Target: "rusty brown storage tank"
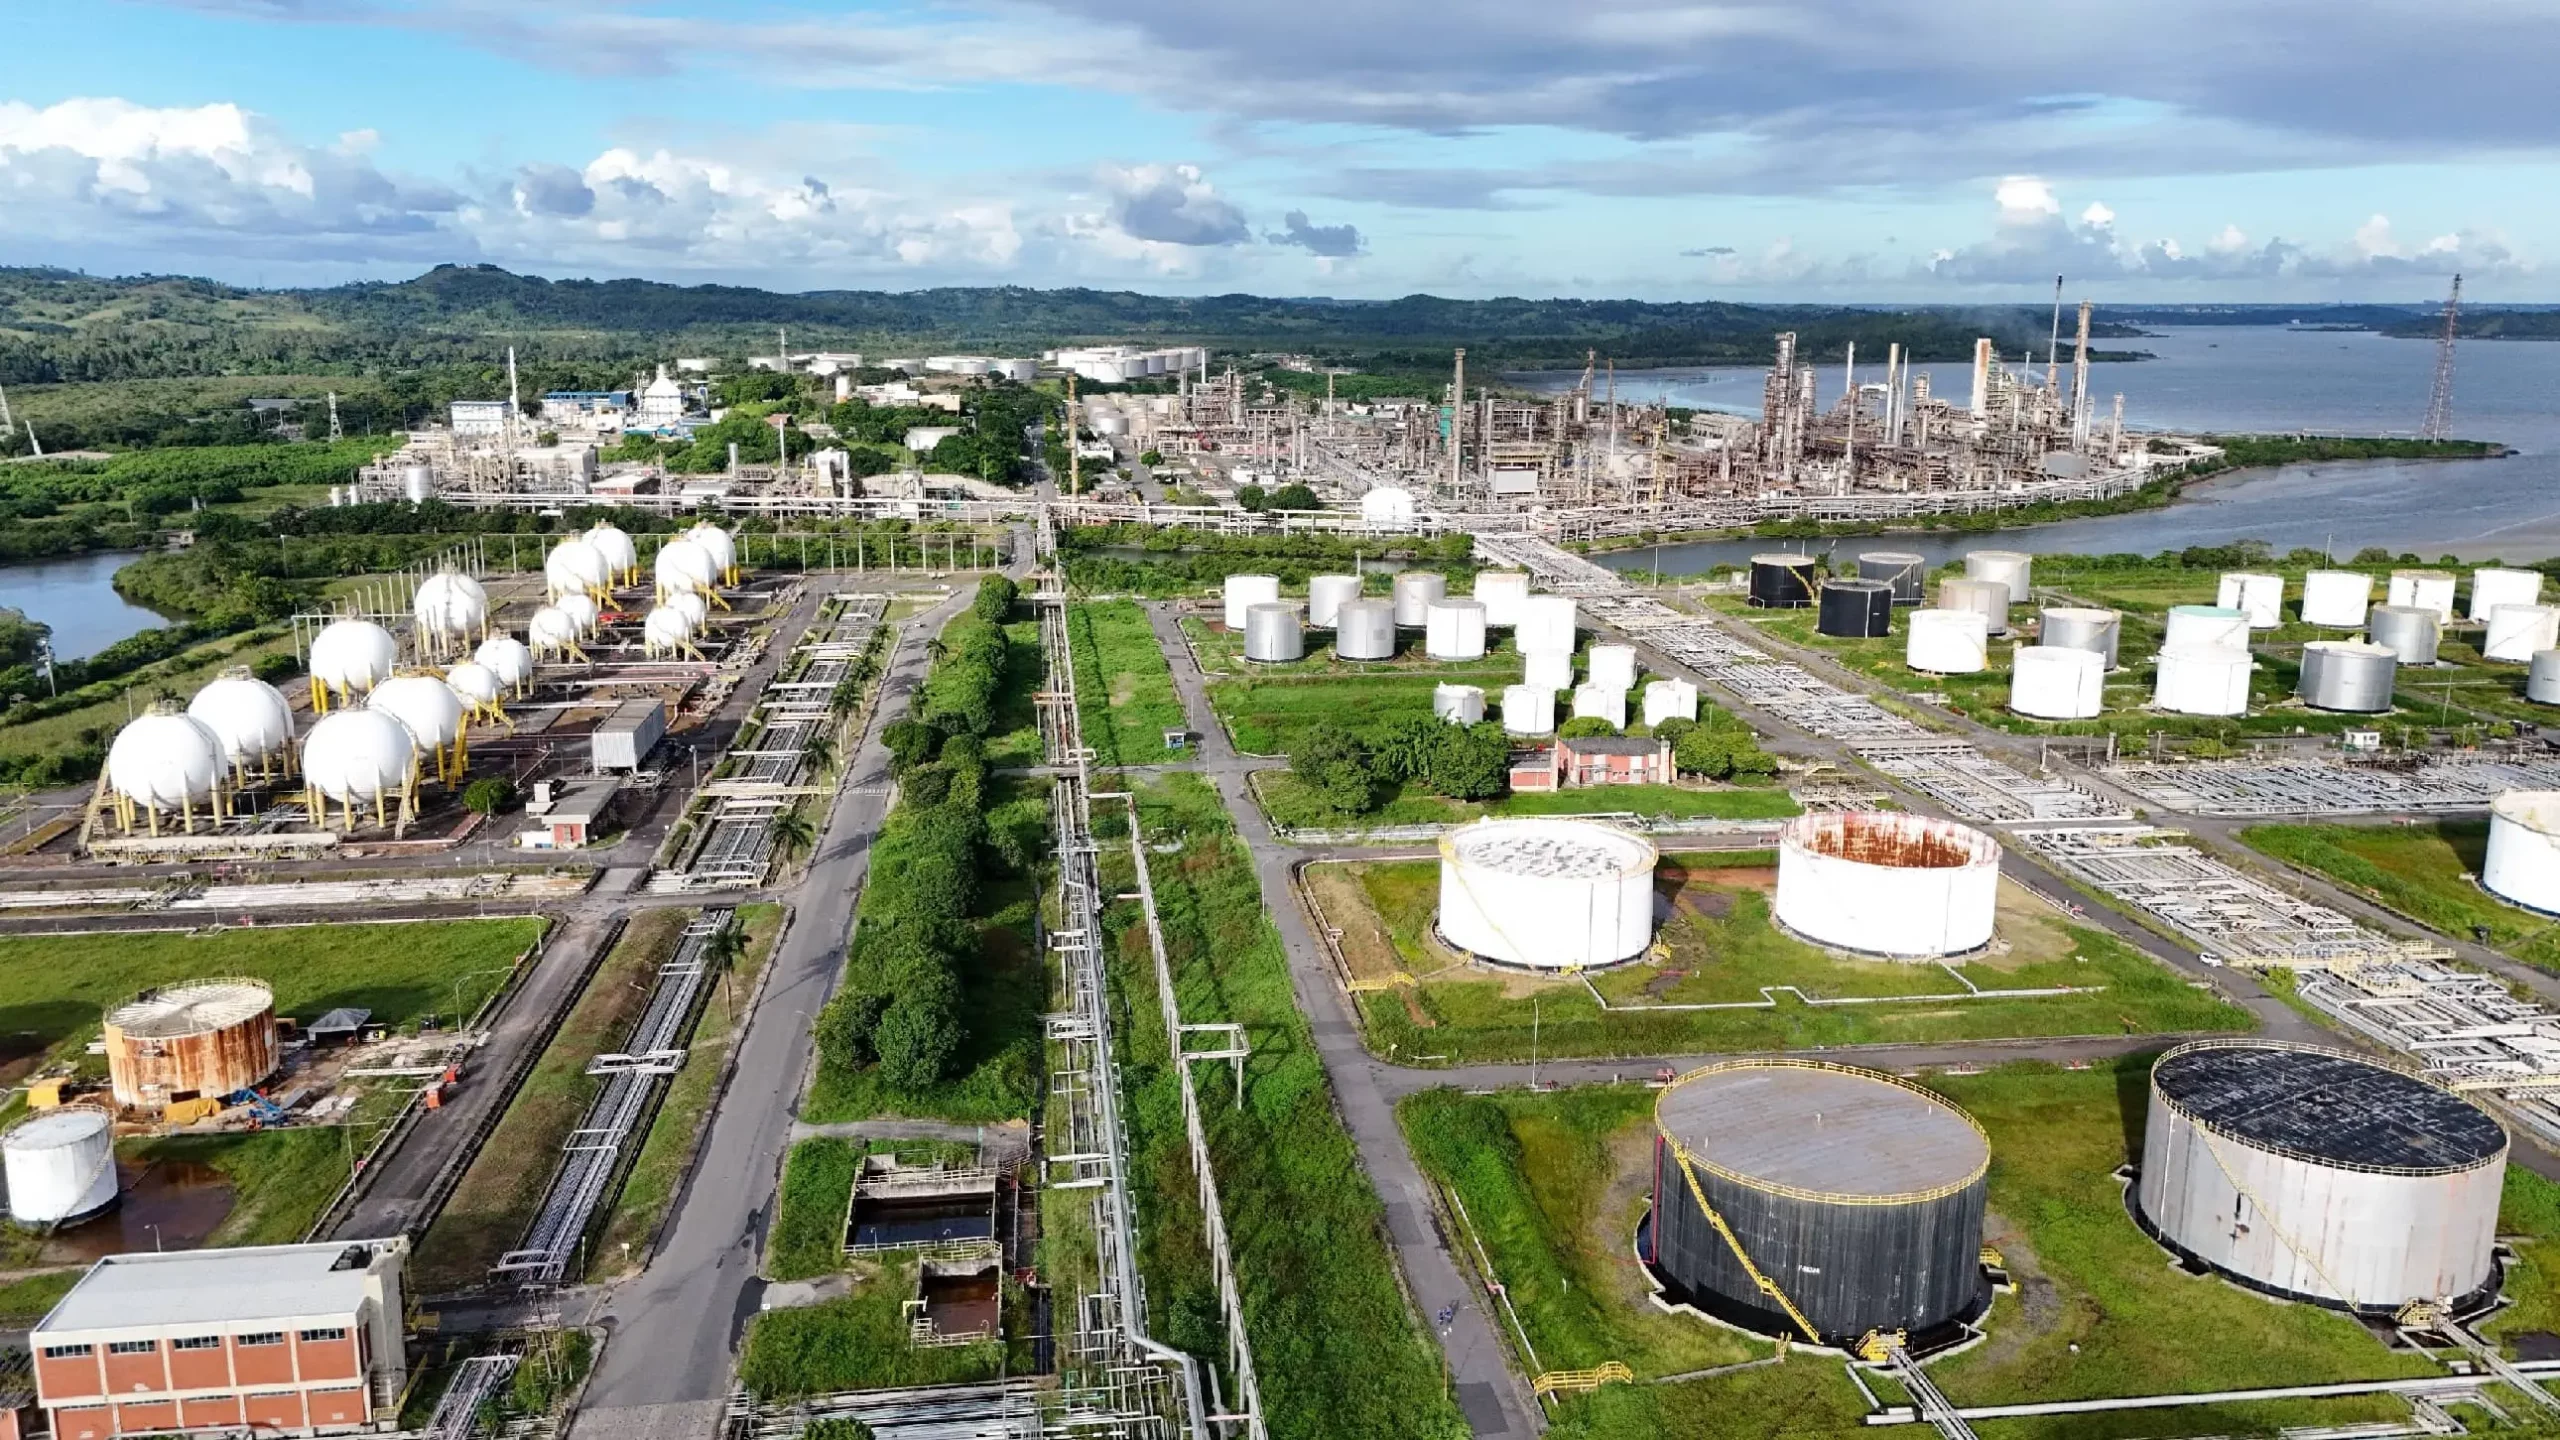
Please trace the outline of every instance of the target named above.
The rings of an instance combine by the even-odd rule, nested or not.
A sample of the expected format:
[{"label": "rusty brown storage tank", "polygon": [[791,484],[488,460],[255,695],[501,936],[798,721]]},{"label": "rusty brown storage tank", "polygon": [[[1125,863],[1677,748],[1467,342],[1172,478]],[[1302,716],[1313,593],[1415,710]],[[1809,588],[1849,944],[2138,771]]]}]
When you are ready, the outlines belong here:
[{"label": "rusty brown storage tank", "polygon": [[272,992],[264,982],[245,978],[217,978],[183,982],[147,991],[108,1010],[103,1024],[113,1098],[121,1106],[154,1112],[180,1100],[220,1097],[260,1084],[277,1069],[277,1033]]}]

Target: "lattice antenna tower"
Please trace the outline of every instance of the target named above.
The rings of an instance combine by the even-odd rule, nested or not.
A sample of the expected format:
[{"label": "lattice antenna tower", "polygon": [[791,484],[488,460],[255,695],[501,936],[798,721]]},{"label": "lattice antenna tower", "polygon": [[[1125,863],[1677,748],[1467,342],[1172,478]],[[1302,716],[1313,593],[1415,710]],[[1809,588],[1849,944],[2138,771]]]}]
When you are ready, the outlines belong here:
[{"label": "lattice antenna tower", "polygon": [[2462,278],[2456,273],[2443,312],[2443,327],[2439,335],[2435,365],[2427,408],[2420,432],[2424,439],[2441,440],[2450,439],[2453,374]]},{"label": "lattice antenna tower", "polygon": [[0,388],[0,441],[13,437],[15,427],[7,402],[4,388]]},{"label": "lattice antenna tower", "polygon": [[[334,444],[343,441],[344,437],[343,427],[338,410],[337,397],[334,392],[328,392],[327,397],[329,420],[329,441]],[[0,421],[5,421],[5,405],[0,405]],[[5,435],[5,430],[0,430],[0,435]]]}]

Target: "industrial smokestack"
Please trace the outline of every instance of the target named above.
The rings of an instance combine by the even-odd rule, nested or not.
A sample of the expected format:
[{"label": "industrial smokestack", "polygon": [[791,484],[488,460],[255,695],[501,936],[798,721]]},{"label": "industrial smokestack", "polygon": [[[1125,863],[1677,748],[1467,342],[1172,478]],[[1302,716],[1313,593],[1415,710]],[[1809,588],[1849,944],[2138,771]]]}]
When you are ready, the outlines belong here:
[{"label": "industrial smokestack", "polygon": [[1968,413],[1977,418],[1987,417],[1989,398],[1988,391],[1993,358],[1993,341],[1986,336],[1976,340],[1972,370],[1972,388]]}]

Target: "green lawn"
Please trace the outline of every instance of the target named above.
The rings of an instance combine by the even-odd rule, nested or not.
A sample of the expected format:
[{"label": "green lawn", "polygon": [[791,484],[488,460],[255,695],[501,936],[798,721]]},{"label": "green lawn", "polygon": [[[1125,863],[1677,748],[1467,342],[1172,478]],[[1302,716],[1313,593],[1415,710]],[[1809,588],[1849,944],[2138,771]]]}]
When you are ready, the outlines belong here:
[{"label": "green lawn", "polygon": [[1774,788],[1691,788],[1686,786],[1632,785],[1512,794],[1488,803],[1455,800],[1402,785],[1375,810],[1356,815],[1341,813],[1286,771],[1264,771],[1253,776],[1252,788],[1273,824],[1297,828],[1343,828],[1462,823],[1484,816],[1615,814],[1631,813],[1651,817],[1742,819],[1782,818],[1800,813],[1801,808],[1785,790]]},{"label": "green lawn", "polygon": [[[2001,1250],[2022,1288],[1996,1299],[1983,1344],[1932,1365],[1932,1376],[1959,1405],[2258,1387],[2441,1373],[2424,1358],[2388,1349],[2350,1318],[2317,1307],[2275,1304],[2217,1279],[2187,1275],[2130,1222],[2113,1171],[2138,1153],[2147,1057],[2075,1071],[2034,1063],[1927,1081],[1975,1115],[1993,1142],[1986,1240]],[[1627,1303],[1643,1286],[1628,1241],[1651,1179],[1651,1091],[1626,1086],[1545,1094],[1430,1092],[1405,1101],[1399,1117],[1426,1173],[1458,1193],[1546,1368],[1625,1361],[1645,1380],[1760,1347],[1729,1332]],[[1677,1385],[1612,1386],[1562,1405],[1552,1433],[1569,1438],[1855,1436],[1863,1404],[1834,1363],[1798,1359],[1778,1367]],[[2406,1417],[2403,1401],[2362,1398],[2076,1415],[1978,1423],[1985,1440],[2100,1440],[2171,1435],[2267,1433],[2278,1427]],[[2537,1237],[2560,1236],[2560,1188],[2512,1171],[2505,1226]],[[2547,1290],[2535,1279],[2504,1328],[2548,1328]]]},{"label": "green lawn", "polygon": [[[1841,957],[1797,941],[1771,925],[1764,890],[1769,852],[1699,852],[1667,855],[1657,884],[1679,887],[1679,912],[1658,934],[1669,955],[1599,972],[1591,981],[1616,1007],[1745,1002],[1763,999],[1762,987],[1792,986],[1806,997],[1904,996],[1910,1003],[1822,1007],[1782,990],[1773,1008],[1687,1011],[1663,1008],[1601,1008],[1582,983],[1456,966],[1426,938],[1439,900],[1436,862],[1369,862],[1352,866],[1368,915],[1327,915],[1351,948],[1382,932],[1395,957],[1352,956],[1356,972],[1373,976],[1395,970],[1421,978],[1416,986],[1367,990],[1359,996],[1371,1048],[1409,1063],[1455,1064],[1549,1056],[1645,1055],[2030,1036],[2251,1028],[2247,1015],[2101,931],[2068,924],[2034,899],[2004,886],[1996,950],[1957,967],[1980,990],[2102,986],[2090,994],[1957,1000],[1964,986],[1940,966]],[[1328,905],[1345,904],[1344,887],[1330,887]]]},{"label": "green lawn", "polygon": [[476,1283],[517,1242],[549,1186],[562,1146],[601,1086],[601,1079],[585,1072],[590,1059],[620,1043],[643,1013],[656,970],[674,950],[691,911],[670,908],[644,911],[632,919],[524,1079],[493,1132],[418,1245],[414,1268],[416,1289],[423,1295]]},{"label": "green lawn", "polygon": [[1003,627],[1007,642],[1006,663],[997,693],[995,720],[986,739],[987,763],[998,768],[1040,765],[1045,760],[1035,701],[1044,664],[1039,620],[1014,620]]},{"label": "green lawn", "polygon": [[847,1140],[820,1137],[796,1143],[787,1159],[768,1243],[764,1273],[775,1281],[811,1279],[845,1267],[845,1231],[863,1147]]},{"label": "green lawn", "polygon": [[231,1186],[232,1207],[205,1242],[216,1248],[299,1243],[349,1176],[350,1160],[373,1141],[373,1131],[330,1124],[232,1135],[179,1135],[125,1143],[120,1153],[145,1161],[162,1160],[211,1166]]},{"label": "green lawn", "polygon": [[2492,945],[2538,967],[2560,972],[2560,923],[2504,903],[2474,881],[2484,862],[2488,827],[2486,821],[2439,821],[2400,825],[2257,825],[2239,833],[2244,843],[2269,856],[2318,873],[2443,934],[2472,940],[2475,927],[2485,927]]},{"label": "green lawn", "polygon": [[103,1008],[149,987],[195,978],[247,975],[273,986],[278,1015],[310,1019],[341,1005],[370,1009],[376,1020],[403,1027],[427,1016],[469,1015],[506,982],[520,956],[542,931],[539,919],[508,919],[230,928],[206,931],[105,932],[45,937],[0,937],[0,1029],[10,1064],[0,1075],[14,1079],[47,1058],[78,1060],[89,1073],[103,1075],[103,1061],[82,1053],[97,1032]]},{"label": "green lawn", "polygon": [[1208,687],[1208,699],[1238,750],[1251,755],[1286,754],[1304,732],[1321,721],[1368,727],[1409,715],[1431,715],[1433,690],[1443,679],[1429,675],[1368,673],[1287,678],[1216,679]]},{"label": "green lawn", "polygon": [[[1263,891],[1214,791],[1194,777],[1176,775],[1144,791],[1150,868],[1182,1013],[1187,1021],[1231,1021],[1245,1025],[1253,1048],[1242,1109],[1220,1100],[1225,1076],[1202,1066],[1203,1108],[1271,1430],[1294,1440],[1443,1440],[1466,1433],[1434,1345],[1405,1302],[1385,1243],[1380,1205],[1330,1099],[1328,1082],[1293,994],[1280,941],[1263,915]],[[1186,1202],[1190,1194],[1176,1082],[1169,1070],[1146,936],[1134,904],[1110,910],[1114,980],[1129,1025],[1121,1048],[1134,1179],[1146,1225],[1149,1296],[1161,1333],[1184,1347],[1217,1354],[1214,1304]],[[1125,838],[1116,849],[1106,833],[1107,887],[1129,874]]]},{"label": "green lawn", "polygon": [[917,1261],[910,1255],[900,1254],[859,1263],[860,1279],[851,1295],[810,1307],[772,1311],[754,1318],[739,1366],[739,1381],[760,1400],[770,1402],[847,1390],[979,1382],[999,1378],[1005,1370],[1006,1344],[995,1340],[952,1347],[918,1347],[911,1344],[903,1304],[917,1293]]},{"label": "green lawn", "polygon": [[1069,609],[1070,642],[1074,652],[1081,725],[1085,741],[1101,766],[1152,764],[1172,758],[1163,743],[1163,731],[1184,726],[1184,716],[1166,660],[1144,609],[1135,601],[1119,600],[1075,604]]}]

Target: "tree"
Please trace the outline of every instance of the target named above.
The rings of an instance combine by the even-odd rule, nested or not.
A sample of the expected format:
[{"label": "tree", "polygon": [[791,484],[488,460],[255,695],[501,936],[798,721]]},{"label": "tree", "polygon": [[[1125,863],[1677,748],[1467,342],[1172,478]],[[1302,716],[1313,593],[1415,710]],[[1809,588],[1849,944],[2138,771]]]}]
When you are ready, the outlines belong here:
[{"label": "tree", "polygon": [[1257,484],[1248,484],[1239,488],[1236,494],[1238,506],[1249,512],[1260,512],[1268,506],[1268,496],[1263,487]]},{"label": "tree", "polygon": [[1617,736],[1620,728],[1597,716],[1575,716],[1565,721],[1556,732],[1559,738],[1568,739]]},{"label": "tree", "polygon": [[1677,744],[1682,735],[1697,727],[1699,722],[1676,716],[1665,719],[1652,727],[1654,737],[1673,744],[1676,752]]},{"label": "tree", "polygon": [[778,814],[770,823],[769,834],[776,851],[787,855],[797,853],[814,844],[816,832],[810,820],[795,808]]},{"label": "tree", "polygon": [[502,777],[485,777],[471,782],[465,787],[462,798],[466,808],[481,816],[492,816],[508,808],[516,797],[512,782]]},{"label": "tree", "polygon": [[827,1417],[811,1421],[802,1432],[802,1440],[876,1440],[876,1432],[861,1420],[849,1417]]},{"label": "tree", "polygon": [[909,719],[885,726],[881,732],[881,741],[890,752],[892,774],[901,774],[919,764],[931,762],[941,743],[944,734],[937,728],[917,720]]},{"label": "tree", "polygon": [[848,988],[823,1006],[813,1033],[822,1058],[831,1066],[850,1071],[866,1067],[877,1057],[874,1041],[879,1021],[890,1000],[884,991]]},{"label": "tree", "polygon": [[1333,809],[1353,814],[1365,813],[1377,804],[1380,777],[1368,747],[1348,729],[1334,722],[1323,722],[1310,729],[1290,753],[1290,771]]},{"label": "tree", "polygon": [[1426,784],[1437,793],[1459,800],[1485,800],[1498,797],[1508,791],[1511,748],[1509,738],[1498,723],[1482,722],[1466,727],[1450,726],[1434,754]]},{"label": "tree", "polygon": [[994,575],[982,582],[972,604],[972,611],[978,618],[991,624],[999,624],[1007,617],[1017,600],[1019,589],[1014,581],[1004,575]]},{"label": "tree", "polygon": [[1387,722],[1372,733],[1370,745],[1375,767],[1382,777],[1399,782],[1421,781],[1429,774],[1433,760],[1452,727],[1435,715],[1411,714]]},{"label": "tree", "polygon": [[1268,508],[1280,510],[1314,510],[1322,508],[1322,502],[1312,489],[1303,483],[1294,483],[1272,491],[1268,498]]},{"label": "tree", "polygon": [[834,737],[823,729],[809,735],[803,740],[800,750],[800,757],[807,772],[814,775],[825,772],[836,758],[836,745]]},{"label": "tree", "polygon": [[874,1037],[881,1078],[893,1087],[913,1092],[940,1081],[961,1040],[959,987],[947,969],[909,976],[881,1015]]},{"label": "tree", "polygon": [[1726,779],[1733,773],[1734,759],[1731,731],[1701,726],[1686,731],[1674,741],[1674,761],[1680,772],[1718,780]]},{"label": "tree", "polygon": [[1163,457],[1160,451],[1151,448],[1141,453],[1138,463],[1150,467],[1157,466],[1163,464]]}]

